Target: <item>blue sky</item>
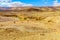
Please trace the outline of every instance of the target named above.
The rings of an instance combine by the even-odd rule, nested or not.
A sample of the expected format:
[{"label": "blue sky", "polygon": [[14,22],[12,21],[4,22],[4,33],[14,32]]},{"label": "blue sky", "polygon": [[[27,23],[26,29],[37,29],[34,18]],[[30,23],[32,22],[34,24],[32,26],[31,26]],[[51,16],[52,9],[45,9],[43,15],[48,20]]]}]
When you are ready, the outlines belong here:
[{"label": "blue sky", "polygon": [[[5,6],[9,7],[13,7],[22,6],[60,6],[60,0],[12,0],[10,1],[12,2],[7,2],[11,0],[1,0],[0,0],[0,6],[4,6],[5,8]],[[3,1],[3,2],[2,3],[2,1]],[[5,1],[5,2],[4,3],[4,1]]]},{"label": "blue sky", "polygon": [[14,1],[18,1],[29,4],[33,4],[35,6],[40,6],[40,3],[43,1],[39,0],[12,0]]},{"label": "blue sky", "polygon": [[[35,6],[52,6],[56,0],[12,0],[14,1],[18,1],[23,2],[29,4],[31,4]],[[59,3],[60,1],[60,0],[57,0]]]}]

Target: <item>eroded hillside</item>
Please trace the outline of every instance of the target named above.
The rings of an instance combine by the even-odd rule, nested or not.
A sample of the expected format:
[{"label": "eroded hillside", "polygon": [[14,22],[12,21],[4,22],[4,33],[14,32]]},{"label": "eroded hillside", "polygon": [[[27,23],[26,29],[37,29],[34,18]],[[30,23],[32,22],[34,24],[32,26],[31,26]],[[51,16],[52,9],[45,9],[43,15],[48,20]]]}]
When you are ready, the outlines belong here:
[{"label": "eroded hillside", "polygon": [[[57,12],[57,11],[52,11],[52,9],[49,11],[48,10],[46,11],[45,8],[47,9],[50,9],[50,8],[47,8],[47,7],[41,8],[41,7],[36,8],[34,7],[34,8],[30,8],[28,7],[28,8],[25,8],[25,9],[23,8],[21,11],[18,7],[19,11],[14,10],[13,11],[10,9],[9,10],[4,10],[3,12],[2,11],[0,12],[0,40],[60,40],[60,12],[59,11]],[[53,10],[56,9],[55,7],[53,7],[54,9]],[[41,10],[45,10],[45,11],[41,11]],[[14,8],[11,8],[14,9]],[[57,7],[57,8],[59,8]],[[41,9],[40,9],[41,8]]]}]

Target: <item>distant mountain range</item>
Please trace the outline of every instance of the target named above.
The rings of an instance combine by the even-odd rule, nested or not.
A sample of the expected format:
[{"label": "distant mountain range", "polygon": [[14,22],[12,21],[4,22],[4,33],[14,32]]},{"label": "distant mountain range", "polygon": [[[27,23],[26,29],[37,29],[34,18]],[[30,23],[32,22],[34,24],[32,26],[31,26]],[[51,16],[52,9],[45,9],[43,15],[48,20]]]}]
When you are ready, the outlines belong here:
[{"label": "distant mountain range", "polygon": [[54,11],[60,11],[60,6],[53,7],[49,6],[51,7],[0,7],[0,11],[36,11],[45,12],[49,11],[47,12]]}]

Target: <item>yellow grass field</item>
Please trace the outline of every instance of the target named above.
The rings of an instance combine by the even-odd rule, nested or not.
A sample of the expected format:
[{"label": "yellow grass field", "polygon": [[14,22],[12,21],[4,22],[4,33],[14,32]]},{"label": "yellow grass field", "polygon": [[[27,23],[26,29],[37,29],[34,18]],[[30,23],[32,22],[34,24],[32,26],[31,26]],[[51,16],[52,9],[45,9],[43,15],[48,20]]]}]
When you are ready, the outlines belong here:
[{"label": "yellow grass field", "polygon": [[39,12],[35,11],[30,11],[32,12],[25,11],[21,11],[23,12],[0,12],[0,40],[60,40],[60,12],[41,12],[37,11]]}]

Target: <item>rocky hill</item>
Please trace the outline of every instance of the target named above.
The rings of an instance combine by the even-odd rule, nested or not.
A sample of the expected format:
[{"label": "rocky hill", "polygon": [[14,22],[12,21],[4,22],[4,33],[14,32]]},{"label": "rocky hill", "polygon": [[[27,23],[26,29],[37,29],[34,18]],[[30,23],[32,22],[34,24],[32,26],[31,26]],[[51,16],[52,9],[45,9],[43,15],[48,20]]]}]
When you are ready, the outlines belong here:
[{"label": "rocky hill", "polygon": [[54,11],[52,12],[59,11],[60,11],[60,6],[56,6],[58,7],[13,7],[9,8],[8,6],[8,8],[4,7],[0,7],[0,11],[36,11],[45,12],[49,12]]}]

